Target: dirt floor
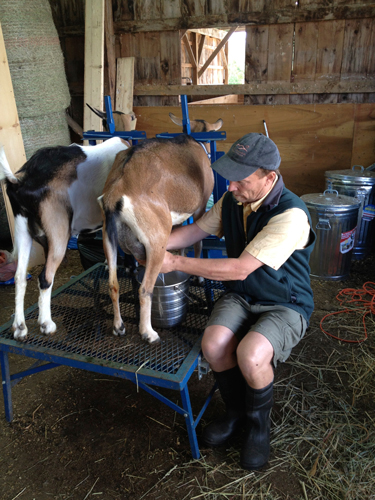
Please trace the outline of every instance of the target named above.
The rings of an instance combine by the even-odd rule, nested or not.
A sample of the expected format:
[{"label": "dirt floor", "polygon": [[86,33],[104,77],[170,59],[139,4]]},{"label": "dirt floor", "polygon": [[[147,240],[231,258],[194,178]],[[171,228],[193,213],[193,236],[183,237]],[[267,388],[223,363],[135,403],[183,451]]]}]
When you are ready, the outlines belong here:
[{"label": "dirt floor", "polygon": [[[193,461],[183,417],[174,413],[170,408],[130,382],[76,369],[60,367],[24,378],[13,390],[14,420],[9,424],[5,419],[2,397],[0,403],[0,500],[56,500],[191,499],[239,499],[246,498],[258,500],[375,499],[374,435],[375,431],[374,376],[375,330],[373,321],[368,323],[368,340],[363,344],[341,342],[323,333],[318,325],[325,314],[340,309],[335,297],[342,288],[361,288],[366,281],[375,282],[374,255],[353,263],[350,278],[344,282],[314,280],[315,309],[308,332],[287,362],[277,368],[275,384],[275,405],[272,415],[272,455],[269,464],[260,472],[243,471],[239,466],[240,436],[224,447],[212,450],[201,445],[202,458]],[[83,271],[77,250],[68,250],[67,260],[58,271],[54,285],[55,289]],[[189,383],[193,408],[200,409],[213,383],[211,372],[199,381],[195,372]],[[14,309],[14,286],[2,286],[0,290],[0,324],[7,323]],[[202,429],[224,406],[216,392],[197,429],[199,438]],[[26,291],[26,307],[36,303],[38,294],[37,274],[40,269],[34,269]],[[15,373],[30,366],[30,359],[10,354],[11,373]],[[361,364],[359,375],[352,375],[347,367]],[[340,335],[346,335],[346,318],[340,325]],[[340,432],[350,426],[349,437]]]}]

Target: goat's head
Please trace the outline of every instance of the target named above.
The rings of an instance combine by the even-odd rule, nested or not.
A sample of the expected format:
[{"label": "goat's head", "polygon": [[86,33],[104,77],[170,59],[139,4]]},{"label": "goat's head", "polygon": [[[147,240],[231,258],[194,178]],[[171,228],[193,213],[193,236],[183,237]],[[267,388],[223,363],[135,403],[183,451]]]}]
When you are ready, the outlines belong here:
[{"label": "goat's head", "polygon": [[[120,111],[113,111],[113,117],[115,125],[115,131],[124,131],[126,132],[130,131],[135,130],[136,126],[136,117],[134,112],[127,114]],[[107,114],[104,112],[97,109],[93,108],[87,103],[86,104],[90,110],[102,119],[104,129],[108,132],[107,119]]]},{"label": "goat's head", "polygon": [[[221,128],[223,124],[223,120],[219,119],[214,123],[212,124],[204,120],[190,120],[191,132],[205,132],[216,131]],[[177,125],[183,127],[182,119],[176,117],[173,113],[169,113],[171,120]]]}]

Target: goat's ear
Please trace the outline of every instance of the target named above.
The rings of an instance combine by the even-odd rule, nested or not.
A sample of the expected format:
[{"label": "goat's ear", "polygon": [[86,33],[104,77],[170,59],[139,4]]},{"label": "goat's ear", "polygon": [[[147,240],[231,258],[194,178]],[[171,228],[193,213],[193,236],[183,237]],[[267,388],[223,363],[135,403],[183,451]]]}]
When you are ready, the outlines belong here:
[{"label": "goat's ear", "polygon": [[102,119],[106,119],[106,113],[99,110],[95,108],[92,108],[87,102],[86,104],[92,112],[93,112]]},{"label": "goat's ear", "polygon": [[218,119],[213,125],[212,123],[212,130],[215,131],[219,130],[222,126],[223,125],[223,121],[222,119]]},{"label": "goat's ear", "polygon": [[170,113],[169,112],[169,116],[174,123],[179,126],[183,126],[182,120],[176,117],[174,114]]}]

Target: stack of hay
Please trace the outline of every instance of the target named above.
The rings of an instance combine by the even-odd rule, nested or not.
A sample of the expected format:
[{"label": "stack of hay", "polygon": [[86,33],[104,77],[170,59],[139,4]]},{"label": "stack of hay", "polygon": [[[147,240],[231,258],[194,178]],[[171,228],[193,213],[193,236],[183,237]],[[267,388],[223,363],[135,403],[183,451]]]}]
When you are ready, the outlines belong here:
[{"label": "stack of hay", "polygon": [[70,96],[64,66],[64,61],[57,32],[53,20],[49,0],[0,0],[0,21],[2,27],[14,92],[27,159],[39,148],[49,146],[70,144],[69,132],[65,117],[65,111],[70,103]]}]

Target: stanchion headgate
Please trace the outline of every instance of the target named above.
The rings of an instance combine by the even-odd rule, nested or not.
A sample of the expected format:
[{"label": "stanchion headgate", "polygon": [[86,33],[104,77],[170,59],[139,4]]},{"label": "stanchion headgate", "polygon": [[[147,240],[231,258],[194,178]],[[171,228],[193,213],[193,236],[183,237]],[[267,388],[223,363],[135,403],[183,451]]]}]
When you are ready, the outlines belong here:
[{"label": "stanchion headgate", "polygon": [[[98,264],[71,280],[53,293],[51,303],[52,317],[57,325],[57,332],[48,336],[41,334],[37,323],[38,309],[37,303],[25,312],[26,321],[29,331],[27,340],[23,342],[14,340],[11,327],[12,319],[0,328],[0,356],[5,412],[6,419],[10,422],[13,418],[12,387],[24,377],[62,365],[130,380],[167,405],[185,418],[193,458],[200,456],[196,432],[196,428],[215,390],[214,385],[198,415],[194,418],[187,383],[196,368],[199,377],[208,370],[201,358],[200,342],[202,334],[215,301],[222,295],[224,288],[220,282],[205,280],[203,285],[195,285],[191,282],[189,286],[187,316],[181,324],[169,329],[158,329],[161,339],[160,343],[148,344],[142,340],[138,330],[139,314],[138,282],[122,268],[118,268],[121,313],[126,329],[125,337],[112,336],[113,310],[108,291],[108,272],[105,265]],[[15,374],[10,373],[8,353],[26,356],[37,360],[29,369]],[[180,391],[181,405],[175,404],[153,387],[167,388]]]}]

